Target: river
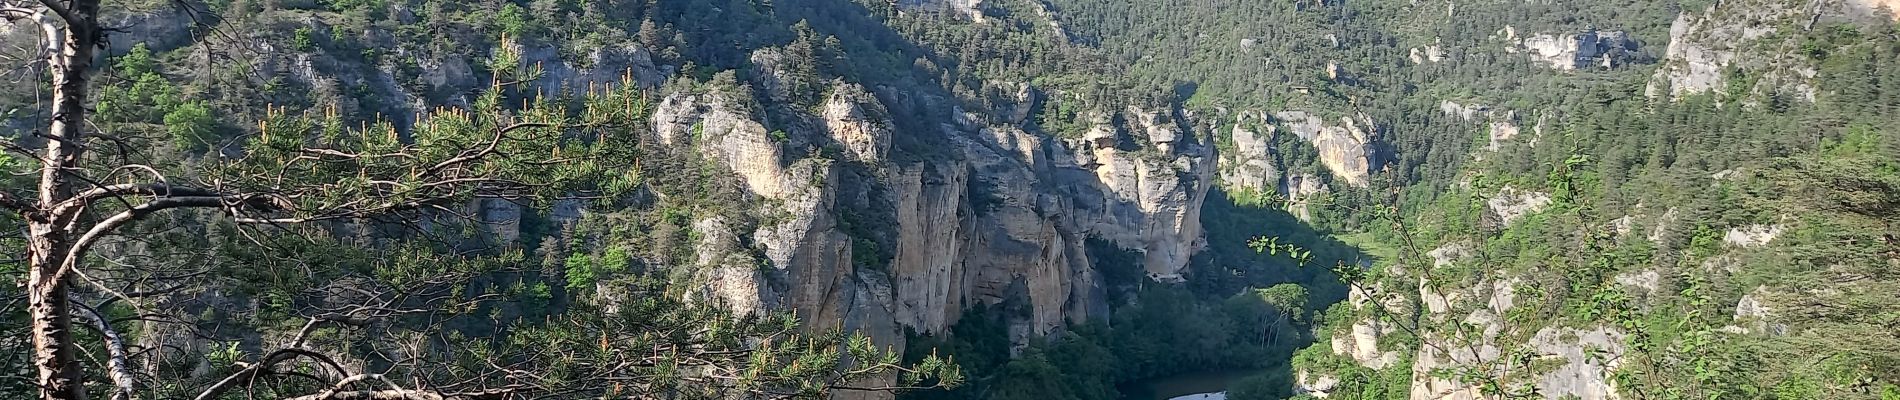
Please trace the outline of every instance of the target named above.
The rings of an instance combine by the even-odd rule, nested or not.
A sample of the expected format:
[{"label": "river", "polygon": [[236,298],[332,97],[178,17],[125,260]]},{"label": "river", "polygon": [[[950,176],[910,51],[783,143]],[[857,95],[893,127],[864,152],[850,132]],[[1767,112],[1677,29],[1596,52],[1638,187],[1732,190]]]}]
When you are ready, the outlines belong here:
[{"label": "river", "polygon": [[1244,378],[1262,372],[1258,370],[1240,370],[1238,371],[1224,371],[1187,374],[1147,380],[1130,385],[1124,389],[1123,400],[1226,400],[1225,391],[1233,384]]}]

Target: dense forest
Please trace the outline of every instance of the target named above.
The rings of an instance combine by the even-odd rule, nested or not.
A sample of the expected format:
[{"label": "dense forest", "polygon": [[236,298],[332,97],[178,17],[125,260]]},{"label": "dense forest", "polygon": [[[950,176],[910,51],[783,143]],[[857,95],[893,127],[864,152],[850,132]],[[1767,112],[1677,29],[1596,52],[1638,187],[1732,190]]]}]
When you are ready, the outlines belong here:
[{"label": "dense forest", "polygon": [[0,398],[518,399],[545,398],[1143,399],[1143,381],[1203,373],[1248,371],[1225,389],[1226,398],[1898,399],[1900,386],[1900,111],[1900,30],[1878,2],[1750,0],[1483,1],[1007,0],[0,0],[5,144],[0,247],[17,256],[0,263]]}]

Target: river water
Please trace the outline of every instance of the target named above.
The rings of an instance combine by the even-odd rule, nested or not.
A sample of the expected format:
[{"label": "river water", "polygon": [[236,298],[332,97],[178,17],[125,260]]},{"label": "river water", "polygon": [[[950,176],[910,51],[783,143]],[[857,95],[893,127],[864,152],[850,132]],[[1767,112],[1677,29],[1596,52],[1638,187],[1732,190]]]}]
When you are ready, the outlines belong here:
[{"label": "river water", "polygon": [[1229,386],[1261,371],[1255,370],[1240,370],[1197,373],[1180,375],[1143,381],[1124,388],[1123,400],[1226,400],[1225,392]]}]

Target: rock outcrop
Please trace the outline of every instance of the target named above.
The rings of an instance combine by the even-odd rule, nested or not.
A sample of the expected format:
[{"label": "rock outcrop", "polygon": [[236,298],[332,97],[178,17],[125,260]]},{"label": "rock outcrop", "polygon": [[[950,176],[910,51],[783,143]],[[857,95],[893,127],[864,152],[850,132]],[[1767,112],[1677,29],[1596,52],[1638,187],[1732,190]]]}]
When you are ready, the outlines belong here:
[{"label": "rock outcrop", "polygon": [[1767,244],[1779,236],[1783,230],[1782,225],[1766,225],[1759,224],[1733,228],[1725,232],[1723,241],[1731,246],[1746,247],[1759,247]]},{"label": "rock outcrop", "polygon": [[1318,151],[1320,160],[1334,176],[1355,187],[1367,187],[1370,183],[1370,175],[1379,161],[1374,144],[1378,136],[1378,127],[1368,116],[1361,114],[1354,117],[1341,117],[1338,124],[1328,124],[1322,117],[1303,111],[1284,111],[1273,114],[1274,119],[1282,124],[1298,137],[1314,146]]},{"label": "rock outcrop", "polygon": [[984,0],[897,0],[893,3],[902,9],[932,12],[951,12],[978,21],[983,21],[982,4]]},{"label": "rock outcrop", "polygon": [[1542,210],[1552,203],[1552,199],[1547,193],[1521,190],[1506,185],[1497,195],[1487,199],[1487,220],[1495,222],[1495,226],[1507,226],[1523,217]]},{"label": "rock outcrop", "polygon": [[1443,47],[1442,41],[1435,39],[1433,43],[1425,46],[1409,48],[1408,53],[1408,60],[1415,64],[1437,63],[1443,61],[1447,57],[1447,53]]},{"label": "rock outcrop", "polygon": [[1234,148],[1221,154],[1221,181],[1228,190],[1245,190],[1257,193],[1279,190],[1282,176],[1275,151],[1272,147],[1271,139],[1277,132],[1277,128],[1261,119],[1242,114],[1228,133]]},{"label": "rock outcrop", "polygon": [[1621,31],[1601,31],[1592,29],[1576,33],[1556,34],[1538,34],[1522,39],[1519,45],[1536,60],[1558,70],[1573,70],[1597,67],[1608,69],[1634,62],[1638,56],[1638,44],[1625,33]]},{"label": "rock outcrop", "polygon": [[1725,86],[1724,71],[1736,60],[1736,49],[1730,44],[1745,40],[1751,40],[1773,33],[1773,27],[1746,27],[1723,24],[1685,10],[1671,25],[1669,42],[1662,67],[1658,69],[1645,91],[1649,97],[1658,97],[1664,95],[1674,97],[1707,92]]},{"label": "rock outcrop", "polygon": [[[1363,115],[1358,118],[1343,118],[1339,125],[1327,125],[1319,118],[1302,111],[1291,111],[1271,114],[1255,111],[1237,112],[1233,126],[1226,133],[1230,147],[1220,154],[1220,180],[1228,192],[1252,195],[1278,194],[1287,210],[1302,220],[1311,221],[1312,216],[1309,203],[1315,196],[1333,191],[1328,182],[1332,179],[1343,180],[1347,186],[1365,187],[1373,165],[1380,161],[1374,153],[1373,141],[1377,140],[1376,128]],[[1317,150],[1322,164],[1331,174],[1331,179],[1316,171],[1298,166],[1286,165],[1282,157],[1282,151],[1306,151],[1277,148],[1275,138],[1283,132],[1292,132]]]},{"label": "rock outcrop", "polygon": [[1303,394],[1322,399],[1329,397],[1341,382],[1338,378],[1330,375],[1313,374],[1307,371],[1301,370],[1296,373],[1295,382],[1295,394]]},{"label": "rock outcrop", "polygon": [[1624,335],[1620,330],[1608,327],[1597,327],[1590,329],[1547,327],[1536,332],[1528,345],[1542,359],[1556,363],[1555,369],[1538,374],[1535,383],[1538,392],[1551,399],[1570,398],[1586,400],[1607,400],[1620,398],[1612,382],[1612,374],[1621,363],[1622,356],[1625,352]]},{"label": "rock outcrop", "polygon": [[[1821,21],[1884,24],[1899,14],[1878,11],[1882,5],[1893,5],[1892,0],[1861,0],[1842,2],[1817,2],[1770,0],[1717,2],[1703,10],[1684,10],[1671,24],[1670,41],[1661,66],[1651,78],[1645,92],[1649,97],[1674,99],[1689,95],[1713,92],[1743,98],[1744,103],[1758,102],[1755,98],[1771,94],[1789,94],[1801,100],[1813,101],[1816,93],[1814,82],[1819,62],[1801,50],[1805,44],[1798,30],[1816,29],[1814,24]],[[1726,74],[1737,69],[1754,78],[1750,87],[1732,87]]]},{"label": "rock outcrop", "polygon": [[[1057,140],[971,115],[934,132],[904,132],[910,135],[941,135],[948,145],[929,161],[894,154],[894,124],[878,95],[854,85],[835,83],[830,96],[786,133],[772,133],[741,97],[716,90],[679,92],[665,96],[653,113],[653,130],[661,144],[694,153],[735,174],[742,186],[781,216],[749,233],[767,267],[737,268],[742,260],[701,259],[704,278],[696,279],[706,296],[741,311],[775,308],[795,310],[809,325],[863,330],[881,345],[902,345],[904,329],[927,335],[945,331],[965,310],[981,305],[1000,305],[1021,311],[1009,320],[1012,339],[1020,345],[1076,321],[1106,316],[1104,284],[1084,243],[1092,237],[1140,253],[1149,278],[1179,281],[1190,256],[1201,246],[1199,211],[1213,177],[1212,158],[1175,110],[1124,109],[1117,118],[1104,117],[1088,138]],[[868,238],[846,226],[866,215],[889,215],[888,238]],[[703,234],[700,247],[729,249],[744,232]],[[805,157],[786,150],[804,145],[839,148],[838,159],[829,159],[822,150]],[[713,218],[695,226],[700,232],[723,232],[729,228]],[[889,260],[873,260],[865,253],[887,242]],[[1130,149],[1119,139],[1133,137],[1148,145]]]}]

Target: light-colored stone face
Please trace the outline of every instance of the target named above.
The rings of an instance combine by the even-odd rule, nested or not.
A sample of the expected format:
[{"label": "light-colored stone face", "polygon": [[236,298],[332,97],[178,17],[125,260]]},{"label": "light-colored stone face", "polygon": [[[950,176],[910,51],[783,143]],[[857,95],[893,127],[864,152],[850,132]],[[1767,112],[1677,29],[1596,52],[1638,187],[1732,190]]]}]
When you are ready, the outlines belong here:
[{"label": "light-colored stone face", "polygon": [[899,0],[894,3],[902,9],[932,12],[952,12],[977,21],[983,21],[982,8],[983,0]]},{"label": "light-colored stone face", "polygon": [[1766,225],[1757,224],[1729,229],[1724,236],[1724,242],[1730,245],[1740,247],[1759,247],[1767,244],[1779,236],[1784,229],[1780,224]]},{"label": "light-colored stone face", "polygon": [[[747,269],[734,268],[741,260],[699,259],[706,296],[743,312],[769,308],[793,309],[812,327],[851,327],[891,341],[906,327],[921,333],[940,332],[971,306],[1004,303],[1028,311],[1009,321],[1013,340],[1020,344],[1074,321],[1101,316],[1107,305],[1085,241],[1093,237],[1139,254],[1148,277],[1175,281],[1200,244],[1199,209],[1214,176],[1213,160],[1173,111],[1128,107],[1114,114],[1098,114],[1099,123],[1084,140],[1061,141],[1024,131],[1021,127],[968,116],[938,132],[897,132],[877,97],[858,87],[841,84],[810,117],[810,130],[772,134],[741,101],[720,92],[667,95],[653,113],[654,130],[664,146],[694,152],[736,175],[746,190],[774,209],[760,211],[782,216],[748,234],[763,256]],[[867,210],[890,209],[890,265],[865,267],[852,255],[862,247],[843,229],[840,214]],[[892,140],[898,134],[940,134],[946,136],[945,159],[925,162],[892,160]],[[787,149],[806,143],[835,144],[842,147],[844,160],[825,160]],[[741,232],[703,236],[704,254],[736,243]],[[722,221],[702,221],[699,232],[730,230]],[[853,186],[875,186],[877,195],[850,194]],[[1148,146],[1138,149],[1120,148],[1129,135]],[[863,172],[845,172],[845,162],[864,167]]]},{"label": "light-colored stone face", "polygon": [[1296,373],[1295,388],[1296,394],[1308,394],[1315,398],[1323,399],[1329,397],[1341,382],[1338,378],[1330,375],[1318,375],[1312,374],[1305,370],[1301,370]]},{"label": "light-colored stone face", "polygon": [[1504,143],[1508,142],[1517,137],[1520,132],[1520,128],[1514,122],[1500,120],[1490,123],[1488,131],[1488,135],[1489,141],[1485,149],[1494,152],[1498,151],[1503,148]]},{"label": "light-colored stone face", "polygon": [[1663,67],[1658,70],[1646,92],[1647,96],[1656,97],[1664,93],[1661,88],[1666,87],[1668,96],[1675,97],[1706,92],[1725,86],[1725,78],[1723,72],[1735,59],[1735,50],[1726,46],[1718,46],[1707,40],[1723,40],[1716,38],[1726,37],[1734,33],[1685,11],[1671,24],[1670,39],[1665,55]]},{"label": "light-colored stone face", "polygon": [[1624,32],[1588,30],[1580,33],[1570,34],[1561,34],[1539,33],[1523,39],[1518,45],[1535,60],[1553,69],[1567,71],[1581,69],[1596,66],[1606,68],[1615,67],[1631,56],[1637,46]]},{"label": "light-colored stone face", "polygon": [[1518,190],[1507,185],[1496,195],[1487,200],[1488,210],[1497,217],[1501,225],[1508,225],[1528,215],[1542,210],[1551,204],[1552,200],[1548,194],[1539,192]]},{"label": "light-colored stone face", "polygon": [[1330,343],[1335,354],[1348,356],[1363,366],[1374,369],[1382,369],[1397,364],[1400,355],[1394,351],[1381,351],[1379,347],[1379,339],[1388,332],[1386,327],[1376,319],[1368,319],[1353,324],[1350,329],[1349,334],[1341,335],[1336,333]]},{"label": "light-colored stone face", "polygon": [[1321,162],[1335,176],[1354,187],[1367,187],[1370,182],[1371,167],[1374,162],[1371,146],[1377,135],[1377,127],[1368,117],[1361,115],[1354,117],[1342,117],[1337,124],[1329,124],[1318,116],[1302,111],[1285,111],[1273,114],[1276,120],[1302,139],[1312,144],[1319,152]]},{"label": "light-colored stone face", "polygon": [[1277,190],[1281,178],[1277,163],[1272,154],[1269,139],[1276,130],[1273,125],[1267,124],[1258,125],[1265,132],[1256,132],[1244,122],[1235,125],[1228,134],[1235,147],[1234,154],[1222,154],[1221,179],[1228,189],[1242,188],[1259,193],[1266,193]]},{"label": "light-colored stone face", "polygon": [[831,138],[844,146],[854,160],[870,164],[877,164],[887,158],[890,151],[892,138],[888,123],[882,116],[886,113],[880,104],[874,101],[865,102],[859,99],[870,99],[869,94],[855,85],[842,85],[827,100],[823,106],[822,118]]}]

